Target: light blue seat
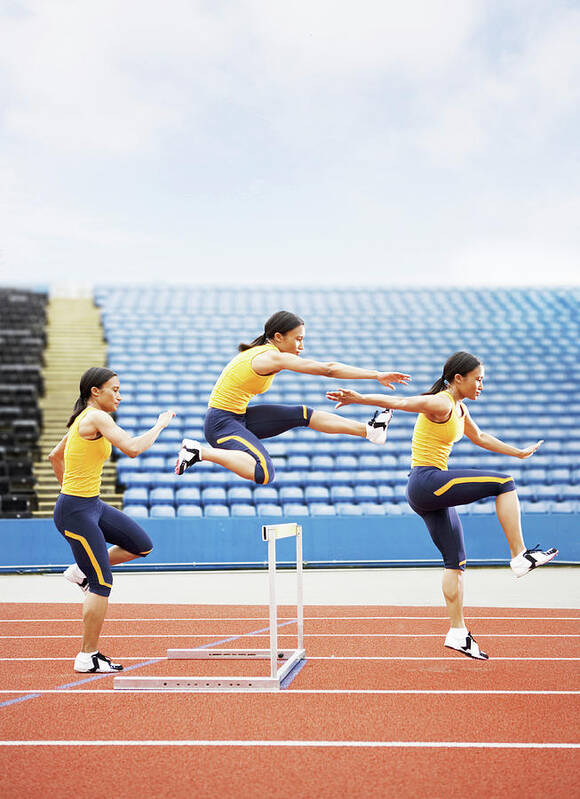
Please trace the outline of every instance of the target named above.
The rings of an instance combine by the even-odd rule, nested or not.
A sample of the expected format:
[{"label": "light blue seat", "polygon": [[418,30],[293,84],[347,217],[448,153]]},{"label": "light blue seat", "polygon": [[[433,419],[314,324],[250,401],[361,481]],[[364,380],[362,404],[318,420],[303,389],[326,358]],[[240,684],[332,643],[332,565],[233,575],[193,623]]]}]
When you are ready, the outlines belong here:
[{"label": "light blue seat", "polygon": [[383,507],[385,511],[385,515],[394,516],[399,516],[403,515],[404,511],[402,504],[388,503],[383,503]]},{"label": "light blue seat", "polygon": [[283,516],[289,519],[296,516],[309,516],[308,506],[303,503],[289,502],[282,505]]},{"label": "light blue seat", "polygon": [[527,504],[526,508],[526,512],[533,513],[542,513],[542,514],[551,512],[551,508],[554,503],[547,501],[540,501],[536,502],[531,502]]},{"label": "light blue seat", "polygon": [[126,457],[122,457],[117,460],[116,464],[117,475],[120,482],[123,482],[126,475],[135,473],[142,470],[142,463],[138,458],[134,459]]},{"label": "light blue seat", "polygon": [[563,501],[573,501],[580,500],[580,485],[576,484],[567,484],[569,485],[554,486],[557,490],[558,497]]},{"label": "light blue seat", "polygon": [[153,455],[151,456],[145,456],[141,458],[143,470],[147,471],[156,472],[158,471],[163,472],[167,469],[165,459],[162,455]]},{"label": "light blue seat", "polygon": [[301,486],[304,482],[304,473],[296,471],[286,471],[282,473],[276,474],[276,483],[279,487],[286,486]]},{"label": "light blue seat", "polygon": [[536,485],[535,488],[536,496],[538,500],[544,500],[546,501],[553,500],[553,501],[557,500],[560,493],[560,487],[556,485]]},{"label": "light blue seat", "polygon": [[304,492],[301,486],[284,486],[279,489],[279,501],[282,503],[296,503],[301,504],[304,500]]},{"label": "light blue seat", "polygon": [[[201,500],[204,506],[218,505],[219,506],[226,506],[227,495],[225,489],[221,487],[208,487],[201,490]],[[214,515],[220,515],[219,513]]]},{"label": "light blue seat", "polygon": [[551,512],[556,513],[578,513],[580,508],[578,502],[570,501],[563,501],[559,502],[554,502],[550,503],[550,508]]},{"label": "light blue seat", "polygon": [[357,503],[364,502],[375,502],[378,498],[378,492],[377,487],[370,485],[363,484],[355,486],[354,491],[355,499]]},{"label": "light blue seat", "polygon": [[336,456],[335,463],[335,468],[338,470],[354,470],[358,469],[358,458],[352,455],[345,455],[341,454]]},{"label": "light blue seat", "polygon": [[171,505],[152,505],[150,508],[150,518],[161,518],[170,519],[175,518],[176,514],[175,508]]},{"label": "light blue seat", "polygon": [[[204,506],[203,513],[205,517],[229,517],[230,511],[227,505],[223,504],[209,504]],[[214,491],[220,489],[209,489]]]},{"label": "light blue seat", "polygon": [[122,483],[126,488],[139,487],[143,487],[147,488],[151,485],[155,478],[155,476],[148,472],[131,472],[123,475]]},{"label": "light blue seat", "polygon": [[123,496],[123,501],[125,506],[136,505],[148,505],[149,493],[147,489],[143,487],[134,487],[126,490]]},{"label": "light blue seat", "polygon": [[389,485],[382,484],[377,487],[378,497],[381,502],[389,502],[393,500],[394,496],[394,492],[393,488]]},{"label": "light blue seat", "polygon": [[527,469],[524,469],[521,476],[521,482],[527,485],[544,484],[547,482],[547,473],[545,469],[541,468],[531,468]]},{"label": "light blue seat", "polygon": [[311,459],[311,468],[316,469],[332,471],[335,467],[335,459],[328,455],[314,455]]},{"label": "light blue seat", "polygon": [[287,460],[287,466],[289,470],[309,470],[311,466],[310,458],[305,455],[290,455]]},{"label": "light blue seat", "polygon": [[388,454],[380,456],[382,468],[385,469],[392,470],[396,469],[399,461],[399,458],[391,454]]},{"label": "light blue seat", "polygon": [[282,517],[282,508],[278,505],[271,503],[263,503],[256,506],[257,515],[261,517]]},{"label": "light blue seat", "polygon": [[308,503],[309,513],[310,516],[336,516],[336,511],[335,506],[329,504],[323,503]]},{"label": "light blue seat", "polygon": [[232,517],[252,517],[256,516],[256,508],[254,505],[245,503],[236,503],[230,505],[230,513]]},{"label": "light blue seat", "polygon": [[152,478],[149,484],[153,487],[172,487],[178,485],[181,479],[180,477],[173,473],[168,473],[150,472]]},{"label": "light blue seat", "polygon": [[320,502],[327,503],[330,498],[330,491],[324,486],[308,485],[304,490],[304,496],[305,500],[309,505],[313,502]]},{"label": "light blue seat", "polygon": [[328,474],[328,484],[330,487],[337,486],[351,486],[352,482],[352,472],[345,470],[337,470]]},{"label": "light blue seat", "polygon": [[278,490],[272,486],[256,486],[253,491],[253,502],[258,506],[262,504],[277,504],[278,500]]},{"label": "light blue seat", "polygon": [[158,487],[150,490],[149,495],[149,500],[151,505],[159,503],[160,504],[173,504],[175,498],[175,494],[173,489],[169,487]]},{"label": "light blue seat", "polygon": [[186,504],[184,505],[179,505],[177,509],[177,517],[184,518],[202,518],[202,508],[198,505]]},{"label": "light blue seat", "polygon": [[331,485],[330,490],[330,497],[333,503],[353,503],[355,495],[354,489],[350,486],[340,485]]},{"label": "light blue seat", "polygon": [[124,506],[123,511],[125,513],[129,516],[133,518],[148,518],[148,510],[146,505],[139,505],[130,505]]},{"label": "light blue seat", "polygon": [[483,502],[478,502],[471,505],[471,513],[474,515],[488,515],[495,514],[495,503],[488,501]]},{"label": "light blue seat", "polygon": [[564,484],[571,483],[572,479],[571,470],[568,468],[559,467],[554,469],[550,469],[548,472],[548,481],[553,484]]},{"label": "light blue seat", "polygon": [[383,516],[387,513],[384,505],[380,503],[376,502],[362,502],[358,506],[362,511],[365,516]]},{"label": "light blue seat", "polygon": [[338,502],[335,504],[336,514],[340,516],[363,516],[363,510],[362,506],[349,502]]},{"label": "light blue seat", "polygon": [[249,505],[253,505],[253,493],[250,486],[238,486],[229,487],[227,490],[227,501],[230,506],[232,506],[239,503]]},{"label": "light blue seat", "polygon": [[394,501],[398,503],[403,502],[407,503],[406,490],[406,485],[397,485],[393,487],[393,497]]},{"label": "light blue seat", "polygon": [[[383,465],[382,458],[378,455],[372,455],[369,454],[365,455],[361,455],[359,458],[359,468],[364,469],[380,469],[384,468],[384,463]],[[391,457],[394,461],[394,456],[390,456]]]},{"label": "light blue seat", "polygon": [[199,505],[201,501],[201,493],[199,488],[191,486],[189,487],[185,487],[178,489],[175,493],[175,500],[177,505]]}]

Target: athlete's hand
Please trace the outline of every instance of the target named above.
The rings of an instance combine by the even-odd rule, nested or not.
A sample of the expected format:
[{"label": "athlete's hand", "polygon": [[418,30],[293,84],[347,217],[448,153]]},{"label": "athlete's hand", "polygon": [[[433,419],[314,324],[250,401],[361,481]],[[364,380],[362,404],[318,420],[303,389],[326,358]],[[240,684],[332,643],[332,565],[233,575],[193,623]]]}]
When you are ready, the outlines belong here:
[{"label": "athlete's hand", "polygon": [[174,417],[177,415],[174,410],[170,409],[160,414],[158,418],[157,423],[159,425],[163,428],[166,428]]},{"label": "athlete's hand", "polygon": [[545,440],[541,440],[520,451],[520,453],[517,457],[521,459],[526,459],[533,455]]},{"label": "athlete's hand", "polygon": [[359,402],[364,398],[361,394],[354,390],[348,389],[340,389],[327,392],[326,398],[336,403],[335,408],[339,408],[346,405]]},{"label": "athlete's hand", "polygon": [[393,383],[407,384],[411,380],[411,376],[407,374],[398,372],[378,372],[377,379],[380,384],[387,388],[394,389]]}]

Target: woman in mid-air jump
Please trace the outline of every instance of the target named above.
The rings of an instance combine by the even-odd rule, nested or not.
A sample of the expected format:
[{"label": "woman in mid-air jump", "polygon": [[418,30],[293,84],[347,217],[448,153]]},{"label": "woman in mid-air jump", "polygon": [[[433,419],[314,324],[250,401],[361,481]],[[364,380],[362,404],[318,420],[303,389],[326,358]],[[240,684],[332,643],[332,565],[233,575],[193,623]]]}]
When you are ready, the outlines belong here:
[{"label": "woman in mid-air jump", "polygon": [[306,427],[329,434],[344,434],[365,438],[376,444],[384,443],[392,411],[378,413],[366,424],[302,405],[263,404],[248,407],[249,400],[268,390],[277,374],[283,370],[342,379],[376,380],[385,387],[392,388],[392,383],[407,383],[410,376],[399,372],[380,372],[335,362],[326,363],[300,357],[304,348],[305,328],[303,319],[287,311],[279,311],[268,319],[263,333],[248,345],[239,344],[240,353],[226,365],[211,392],[204,430],[209,447],[187,438],[183,440],[175,470],[178,475],[201,460],[217,463],[242,477],[260,484],[271,483],[274,478],[274,465],[262,441],[296,427]]},{"label": "woman in mid-air jump", "polygon": [[488,659],[466,627],[463,613],[464,575],[466,560],[462,526],[455,506],[471,503],[483,498],[495,496],[497,516],[506,536],[511,555],[511,567],[516,576],[520,577],[553,559],[559,552],[553,547],[543,552],[539,548],[527,549],[523,540],[519,502],[513,478],[508,475],[488,470],[448,469],[448,460],[453,445],[465,434],[474,444],[490,451],[523,459],[530,458],[543,442],[539,441],[523,449],[512,446],[479,429],[471,417],[464,403],[465,399],[476,400],[483,389],[484,368],[479,359],[467,352],[456,352],[446,362],[441,376],[424,395],[402,398],[389,397],[384,395],[361,395],[356,391],[340,389],[326,394],[339,407],[355,403],[402,410],[419,414],[413,431],[411,469],[407,489],[408,504],[425,522],[433,541],[443,556],[445,568],[442,585],[450,621],[450,628],[445,640],[445,646],[477,659]]}]

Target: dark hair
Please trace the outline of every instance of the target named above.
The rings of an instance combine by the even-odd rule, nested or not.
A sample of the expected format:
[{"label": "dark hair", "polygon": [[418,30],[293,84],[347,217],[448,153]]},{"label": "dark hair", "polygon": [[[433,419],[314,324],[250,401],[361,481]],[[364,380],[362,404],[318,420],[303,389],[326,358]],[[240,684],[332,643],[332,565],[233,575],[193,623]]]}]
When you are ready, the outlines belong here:
[{"label": "dark hair", "polygon": [[69,428],[77,417],[86,407],[91,394],[92,387],[100,387],[117,374],[106,367],[90,367],[81,377],[79,390],[80,394],[74,406],[72,414],[67,423],[67,428]]},{"label": "dark hair", "polygon": [[443,390],[447,384],[452,383],[456,374],[464,376],[481,364],[480,359],[470,353],[463,351],[458,351],[449,357],[445,363],[441,377],[434,383],[428,391],[423,394],[436,394]]},{"label": "dark hair", "polygon": [[250,348],[266,344],[269,340],[274,338],[276,331],[283,335],[299,326],[304,324],[304,320],[292,313],[287,311],[278,311],[271,316],[266,322],[264,328],[264,332],[249,344],[240,343],[238,348],[241,353]]}]

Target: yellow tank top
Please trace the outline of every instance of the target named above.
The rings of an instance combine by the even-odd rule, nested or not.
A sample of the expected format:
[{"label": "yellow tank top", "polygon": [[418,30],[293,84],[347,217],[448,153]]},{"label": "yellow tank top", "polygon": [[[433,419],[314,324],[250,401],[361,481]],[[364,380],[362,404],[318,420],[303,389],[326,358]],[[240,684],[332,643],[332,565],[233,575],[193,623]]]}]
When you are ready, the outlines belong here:
[{"label": "yellow tank top", "polygon": [[450,418],[445,423],[436,423],[431,421],[423,414],[419,414],[414,429],[412,441],[412,453],[411,466],[433,466],[443,470],[447,470],[448,459],[454,443],[460,440],[464,434],[465,409],[462,403],[455,403],[449,391],[443,391],[452,399],[454,404]]},{"label": "yellow tank top", "polygon": [[255,395],[264,393],[271,387],[275,374],[267,375],[258,375],[252,367],[252,362],[255,357],[264,352],[277,349],[274,345],[268,344],[250,348],[233,358],[225,367],[219,377],[211,393],[208,403],[209,408],[216,408],[239,414],[245,414],[248,403]]},{"label": "yellow tank top", "polygon": [[90,408],[86,408],[79,414],[70,427],[64,453],[65,466],[61,493],[68,495],[83,497],[90,497],[99,496],[100,490],[102,469],[105,462],[111,454],[112,448],[111,444],[104,436],[94,440],[88,440],[81,437],[78,431],[79,424]]}]

